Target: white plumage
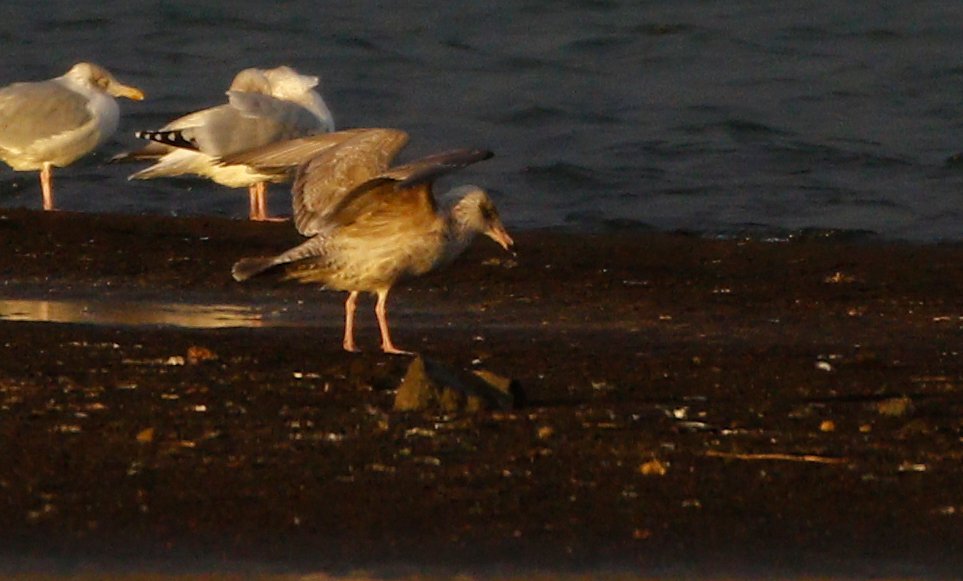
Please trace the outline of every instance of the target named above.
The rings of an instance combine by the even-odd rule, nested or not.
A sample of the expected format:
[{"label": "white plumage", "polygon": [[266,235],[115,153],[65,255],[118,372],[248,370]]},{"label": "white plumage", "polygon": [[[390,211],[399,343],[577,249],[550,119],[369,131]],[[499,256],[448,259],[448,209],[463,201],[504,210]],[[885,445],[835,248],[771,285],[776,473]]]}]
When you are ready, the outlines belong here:
[{"label": "white plumage", "polygon": [[140,101],[144,96],[140,90],[120,83],[106,69],[91,63],[82,62],[75,65],[64,75],[47,81],[16,83],[0,89],[0,158],[17,171],[41,170],[40,177],[44,210],[54,209],[52,167],[64,167],[91,152],[104,142],[116,131],[119,120],[119,109],[114,98],[121,96]]},{"label": "white plumage", "polygon": [[278,173],[266,174],[246,165],[220,163],[219,159],[228,155],[253,149],[275,142],[334,130],[333,116],[321,96],[315,89],[319,82],[318,77],[301,75],[290,67],[283,66],[272,69],[246,69],[238,73],[227,92],[227,103],[185,115],[169,123],[159,130],[138,132],[137,136],[154,142],[143,149],[114,159],[123,160],[151,159],[155,161],[154,165],[132,174],[129,179],[149,179],[190,175],[204,177],[231,188],[249,187],[251,219],[268,220],[266,205],[266,182],[282,182],[286,176]]}]

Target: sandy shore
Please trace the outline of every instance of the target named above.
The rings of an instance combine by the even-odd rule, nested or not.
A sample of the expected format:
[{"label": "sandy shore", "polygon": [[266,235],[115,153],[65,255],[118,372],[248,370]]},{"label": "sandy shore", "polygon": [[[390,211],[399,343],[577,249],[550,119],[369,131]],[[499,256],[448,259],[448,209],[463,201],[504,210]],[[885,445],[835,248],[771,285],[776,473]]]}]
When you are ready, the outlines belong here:
[{"label": "sandy shore", "polygon": [[[5,312],[79,323],[0,321],[0,572],[140,571],[379,572],[615,572],[656,577],[955,577],[963,561],[963,245],[918,245],[816,238],[777,243],[708,240],[676,234],[516,232],[517,258],[482,240],[449,269],[398,287],[389,306],[397,344],[453,366],[488,369],[517,379],[529,400],[520,410],[453,417],[392,412],[393,395],[410,359],[380,355],[370,299],[359,308],[359,356],[340,351],[343,296],[268,278],[237,284],[228,276],[231,263],[243,256],[274,253],[298,241],[289,224],[2,210],[0,217]],[[167,303],[196,314],[211,306],[246,313],[241,327],[185,328],[147,317]],[[105,304],[125,305],[102,325],[82,317]]]}]

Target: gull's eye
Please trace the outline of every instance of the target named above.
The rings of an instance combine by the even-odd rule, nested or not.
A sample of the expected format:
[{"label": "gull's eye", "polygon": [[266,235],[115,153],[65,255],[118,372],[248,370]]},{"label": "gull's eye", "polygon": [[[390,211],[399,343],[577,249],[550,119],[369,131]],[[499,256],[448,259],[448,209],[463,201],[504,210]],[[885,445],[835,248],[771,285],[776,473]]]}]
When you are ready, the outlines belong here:
[{"label": "gull's eye", "polygon": [[485,221],[492,221],[497,215],[494,207],[488,204],[485,204],[480,207],[481,215]]}]

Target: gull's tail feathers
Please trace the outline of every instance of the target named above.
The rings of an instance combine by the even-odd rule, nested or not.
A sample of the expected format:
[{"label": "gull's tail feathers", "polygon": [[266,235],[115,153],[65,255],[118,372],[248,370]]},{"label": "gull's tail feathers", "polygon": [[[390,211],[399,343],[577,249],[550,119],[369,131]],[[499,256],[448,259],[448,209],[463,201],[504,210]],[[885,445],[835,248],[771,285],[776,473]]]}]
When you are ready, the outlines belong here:
[{"label": "gull's tail feathers", "polygon": [[298,261],[323,255],[326,242],[325,238],[321,236],[315,236],[300,245],[290,249],[281,254],[274,257],[258,257],[241,259],[232,267],[232,275],[236,281],[243,281],[266,271],[278,265],[293,263]]},{"label": "gull's tail feathers", "polygon": [[268,270],[278,264],[275,257],[256,257],[252,258],[244,258],[235,263],[232,268],[232,275],[235,280],[239,282],[244,281],[252,277]]}]

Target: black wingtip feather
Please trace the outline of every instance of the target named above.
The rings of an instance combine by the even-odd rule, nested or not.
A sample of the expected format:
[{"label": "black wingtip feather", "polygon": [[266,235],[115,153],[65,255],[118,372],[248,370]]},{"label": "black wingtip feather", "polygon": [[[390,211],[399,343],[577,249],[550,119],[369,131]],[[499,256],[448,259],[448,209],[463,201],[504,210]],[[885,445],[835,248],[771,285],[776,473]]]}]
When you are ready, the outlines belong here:
[{"label": "black wingtip feather", "polygon": [[155,131],[140,131],[135,133],[135,137],[175,147],[187,149],[198,150],[198,146],[195,142],[184,135],[182,130],[159,130]]}]

